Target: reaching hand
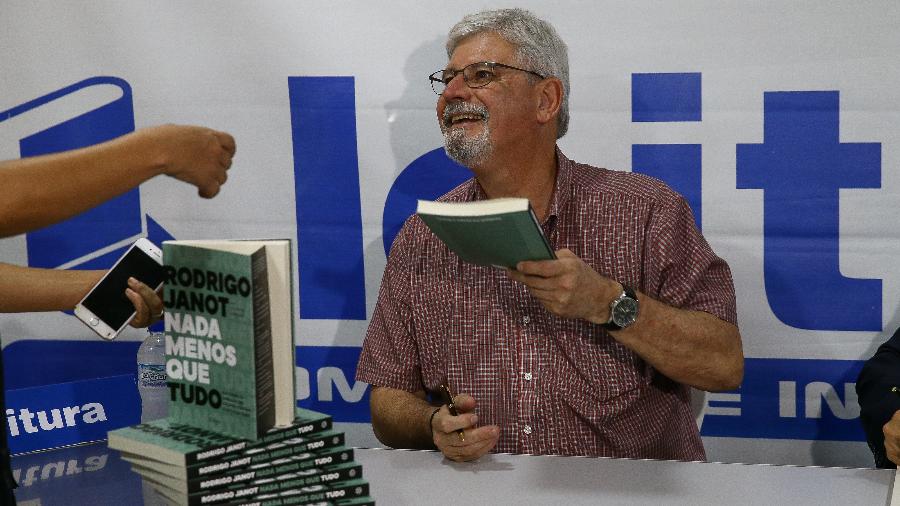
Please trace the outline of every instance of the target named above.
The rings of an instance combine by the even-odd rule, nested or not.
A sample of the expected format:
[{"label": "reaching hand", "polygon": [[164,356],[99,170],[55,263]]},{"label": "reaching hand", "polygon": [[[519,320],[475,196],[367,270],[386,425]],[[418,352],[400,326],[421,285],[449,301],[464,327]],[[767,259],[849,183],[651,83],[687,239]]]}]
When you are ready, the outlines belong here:
[{"label": "reaching hand", "polygon": [[[497,444],[499,437],[499,427],[494,425],[477,427],[477,415],[473,412],[476,404],[475,399],[465,394],[459,394],[454,399],[454,403],[458,411],[458,416],[451,415],[446,405],[442,406],[438,412],[431,419],[432,436],[435,445],[447,458],[458,462],[476,460],[488,452]],[[464,432],[464,441],[457,432],[461,428]]]},{"label": "reaching hand", "polygon": [[234,138],[227,133],[197,126],[175,125],[170,124],[142,129],[134,133],[139,142],[144,139],[160,154],[165,174],[198,187],[200,197],[211,198],[215,196],[227,179],[227,171],[231,166],[236,147]]}]

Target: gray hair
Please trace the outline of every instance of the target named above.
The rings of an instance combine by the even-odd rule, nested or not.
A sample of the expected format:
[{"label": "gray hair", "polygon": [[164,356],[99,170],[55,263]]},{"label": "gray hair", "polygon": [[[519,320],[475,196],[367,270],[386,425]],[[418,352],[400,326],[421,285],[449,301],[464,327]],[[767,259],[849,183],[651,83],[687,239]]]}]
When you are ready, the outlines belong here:
[{"label": "gray hair", "polygon": [[557,138],[563,137],[567,131],[569,119],[569,79],[567,47],[551,24],[538,18],[527,10],[516,8],[480,12],[466,16],[449,31],[446,47],[449,59],[460,42],[471,35],[487,32],[496,33],[515,47],[519,65],[527,66],[531,70],[548,77],[552,76],[559,79],[563,86],[563,96],[557,121]]}]

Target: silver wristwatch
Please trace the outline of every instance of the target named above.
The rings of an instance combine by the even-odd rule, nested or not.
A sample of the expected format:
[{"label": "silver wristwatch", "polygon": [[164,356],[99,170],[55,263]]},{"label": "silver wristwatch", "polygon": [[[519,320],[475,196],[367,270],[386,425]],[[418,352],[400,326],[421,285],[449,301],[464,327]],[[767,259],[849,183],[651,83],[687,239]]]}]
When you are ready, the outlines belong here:
[{"label": "silver wristwatch", "polygon": [[633,324],[637,319],[639,312],[639,302],[635,293],[631,288],[623,284],[623,291],[620,296],[613,300],[610,306],[610,317],[607,323],[601,325],[607,330],[614,331],[622,330]]}]

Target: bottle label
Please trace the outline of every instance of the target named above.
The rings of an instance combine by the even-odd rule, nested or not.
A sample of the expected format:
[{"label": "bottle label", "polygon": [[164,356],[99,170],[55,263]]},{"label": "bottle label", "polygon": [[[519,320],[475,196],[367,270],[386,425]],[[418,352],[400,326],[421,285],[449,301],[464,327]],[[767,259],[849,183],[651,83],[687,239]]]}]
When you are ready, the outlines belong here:
[{"label": "bottle label", "polygon": [[165,366],[164,364],[138,364],[138,379],[139,387],[150,388],[165,388],[167,378]]}]

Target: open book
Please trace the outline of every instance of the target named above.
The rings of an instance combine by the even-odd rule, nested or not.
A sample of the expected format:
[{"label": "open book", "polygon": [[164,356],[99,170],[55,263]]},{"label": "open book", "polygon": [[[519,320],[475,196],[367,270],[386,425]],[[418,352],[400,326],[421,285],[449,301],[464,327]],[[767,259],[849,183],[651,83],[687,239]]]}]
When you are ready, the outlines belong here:
[{"label": "open book", "polygon": [[528,200],[524,198],[503,198],[469,202],[442,202],[419,200],[416,212],[431,230],[453,251],[464,261],[477,264],[514,268],[519,261],[555,259],[555,255],[549,243],[543,234],[539,223]]}]

